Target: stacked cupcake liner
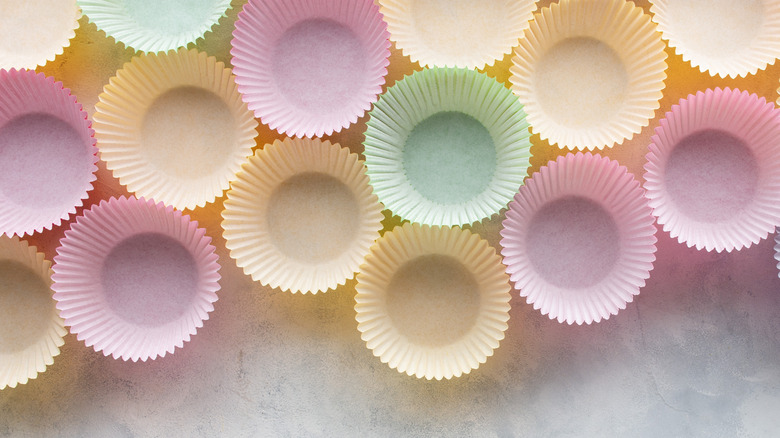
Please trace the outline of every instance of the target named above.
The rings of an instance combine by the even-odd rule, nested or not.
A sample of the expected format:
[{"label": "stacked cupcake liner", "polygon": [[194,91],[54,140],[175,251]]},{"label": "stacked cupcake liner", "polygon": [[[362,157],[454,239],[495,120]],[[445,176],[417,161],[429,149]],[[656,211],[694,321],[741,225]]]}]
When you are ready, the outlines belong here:
[{"label": "stacked cupcake liner", "polygon": [[[0,389],[26,383],[52,364],[67,328],[88,347],[116,359],[145,362],[173,354],[204,326],[220,291],[220,250],[259,285],[293,293],[333,292],[354,278],[356,327],[366,345],[381,362],[412,377],[440,380],[468,375],[491,357],[509,326],[510,293],[516,293],[541,314],[565,324],[593,324],[616,315],[637,297],[651,275],[656,251],[656,224],[680,243],[706,251],[738,251],[758,242],[780,227],[780,114],[775,104],[745,90],[714,88],[691,94],[660,117],[669,46],[700,72],[729,78],[755,74],[780,57],[780,6],[767,0],[744,14],[763,14],[764,21],[718,54],[680,24],[688,10],[673,1],[653,0],[650,14],[626,0],[562,0],[539,10],[535,1],[497,1],[482,9],[464,1],[419,5],[403,0],[249,0],[238,15],[231,41],[232,69],[202,51],[185,48],[208,33],[232,6],[225,0],[141,4],[122,0],[77,0],[51,9],[52,32],[15,45],[8,36],[16,27],[0,25],[0,161],[8,170],[0,179],[0,272],[0,300],[9,316],[0,321]],[[60,54],[75,34],[81,12],[109,37],[139,52],[107,82],[91,119],[61,82],[31,70]],[[616,161],[587,151],[556,157],[529,174],[536,152],[532,132],[558,156],[560,148],[593,150],[619,145],[650,125],[656,129],[648,142],[643,184]],[[98,154],[128,194],[86,202],[96,179]],[[65,225],[52,265],[23,239]],[[224,246],[213,244],[206,230],[182,210],[219,209]],[[500,250],[465,227],[497,217],[502,222]],[[392,58],[391,41],[417,70],[385,87]],[[715,25],[737,16],[721,0],[709,12]],[[29,5],[1,18],[15,25],[37,18]],[[323,135],[363,133],[358,151]],[[12,321],[32,312],[28,332]],[[255,141],[259,122],[276,131]],[[400,226],[385,226],[387,214],[400,217]],[[713,30],[698,22],[694,28],[704,35]],[[513,52],[510,68],[497,61]],[[780,262],[780,234],[774,238]],[[496,80],[501,68],[507,81]]]}]

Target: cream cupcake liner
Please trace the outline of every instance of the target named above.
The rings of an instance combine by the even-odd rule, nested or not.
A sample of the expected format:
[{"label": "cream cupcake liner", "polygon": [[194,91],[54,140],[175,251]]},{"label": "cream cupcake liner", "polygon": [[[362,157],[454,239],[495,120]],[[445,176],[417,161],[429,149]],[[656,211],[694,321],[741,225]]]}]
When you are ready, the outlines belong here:
[{"label": "cream cupcake liner", "polygon": [[246,158],[252,154],[257,123],[241,99],[230,70],[214,58],[195,50],[181,49],[158,54],[145,54],[134,58],[121,69],[105,88],[96,107],[94,127],[101,157],[123,185],[138,196],[152,198],[180,209],[201,207],[222,195]]},{"label": "cream cupcake liner", "polygon": [[532,130],[544,139],[562,148],[585,149],[602,149],[631,138],[649,123],[659,105],[666,76],[665,47],[655,26],[643,10],[624,0],[562,0],[538,11],[515,51],[510,80],[513,91],[524,105]]},{"label": "cream cupcake liner", "polygon": [[520,190],[509,206],[501,233],[502,253],[507,270],[520,293],[536,309],[561,323],[576,324],[598,322],[616,314],[640,292],[653,267],[656,249],[654,218],[642,188],[625,167],[610,159],[588,153],[570,154],[549,163],[533,175]]},{"label": "cream cupcake liner", "polygon": [[774,63],[776,58],[780,56],[780,0],[761,0],[752,5],[747,2],[726,0],[714,1],[695,1],[651,0],[652,5],[650,10],[664,38],[677,54],[694,67],[713,76],[730,77],[735,78],[753,74]]},{"label": "cream cupcake liner", "polygon": [[382,229],[382,207],[369,184],[362,161],[347,149],[318,139],[287,139],[267,145],[242,166],[242,171],[228,192],[223,213],[223,235],[231,256],[246,274],[262,284],[292,292],[315,293],[335,288],[352,278]]},{"label": "cream cupcake liner", "polygon": [[325,1],[293,0],[249,0],[238,17],[233,35],[231,54],[238,87],[249,107],[263,123],[283,134],[300,137],[317,137],[338,132],[354,123],[369,110],[382,90],[389,63],[390,47],[387,28],[377,5],[366,0],[333,0]]},{"label": "cream cupcake liner", "polygon": [[386,21],[393,41],[414,62],[418,62],[425,67],[446,67],[481,68],[493,64],[512,50],[528,25],[536,8],[536,0],[505,0],[476,2],[465,0],[457,0],[449,2],[405,0],[379,0],[380,10]]},{"label": "cream cupcake liner", "polygon": [[17,237],[0,236],[0,274],[2,278],[0,285],[0,328],[3,332],[0,336],[0,390],[8,387],[13,388],[20,384],[24,384],[46,370],[47,365],[53,365],[53,358],[59,355],[66,331],[52,299],[50,262],[44,259],[44,255]]},{"label": "cream cupcake liner", "polygon": [[83,12],[96,26],[118,42],[139,51],[146,52],[166,51],[182,47],[194,42],[208,31],[224,16],[231,6],[230,0],[157,1],[99,0],[78,0],[77,2]]},{"label": "cream cupcake liner", "polygon": [[469,224],[496,214],[505,207],[524,180],[530,160],[530,135],[523,108],[509,90],[486,75],[472,70],[444,68],[433,68],[413,73],[389,88],[371,111],[364,140],[366,163],[371,182],[381,202],[395,214],[409,221],[432,225],[456,225]]},{"label": "cream cupcake liner", "polygon": [[58,226],[81,206],[93,187],[97,161],[94,134],[86,113],[71,92],[52,78],[30,70],[0,70],[0,163],[3,167],[0,177],[0,234],[21,236],[35,233]]},{"label": "cream cupcake liner", "polygon": [[75,35],[81,13],[74,0],[39,0],[35,1],[25,1],[7,2],[2,9],[0,16],[0,69],[33,69],[55,59],[59,55],[70,45],[70,41]]},{"label": "cream cupcake liner", "polygon": [[439,227],[407,223],[386,233],[376,242],[357,276],[356,317],[361,337],[380,360],[401,373],[427,379],[448,379],[466,374],[487,360],[503,339],[509,317],[510,286],[499,257],[491,246],[477,235],[459,228]]},{"label": "cream cupcake liner", "polygon": [[151,200],[121,197],[102,201],[83,213],[65,234],[54,260],[53,275],[56,305],[70,330],[89,347],[115,359],[138,361],[153,360],[184,346],[209,317],[208,313],[214,310],[220,280],[218,258],[205,229],[177,210]]},{"label": "cream cupcake liner", "polygon": [[649,148],[644,176],[648,199],[659,224],[674,238],[690,247],[716,252],[739,250],[750,246],[767,237],[780,222],[780,152],[777,147],[780,136],[780,122],[774,104],[745,91],[716,88],[698,92],[683,99],[668,112],[656,130]]}]

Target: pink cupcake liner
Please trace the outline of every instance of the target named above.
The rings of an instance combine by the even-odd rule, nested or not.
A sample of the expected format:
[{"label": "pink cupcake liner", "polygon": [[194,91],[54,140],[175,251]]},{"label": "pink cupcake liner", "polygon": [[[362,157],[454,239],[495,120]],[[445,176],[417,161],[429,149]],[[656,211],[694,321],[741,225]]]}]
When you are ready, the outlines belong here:
[{"label": "pink cupcake liner", "polygon": [[71,92],[52,78],[31,70],[0,70],[0,164],[4,168],[0,175],[0,234],[21,236],[57,226],[84,203],[96,177],[97,161],[94,133],[86,114]]},{"label": "pink cupcake liner", "polygon": [[716,252],[738,250],[765,239],[780,221],[780,119],[773,103],[745,91],[716,88],[690,95],[672,108],[661,121],[652,138],[645,166],[645,186],[653,213],[666,232],[689,247]]},{"label": "pink cupcake liner", "polygon": [[65,323],[79,340],[108,356],[136,361],[163,357],[190,339],[203,324],[217,299],[220,275],[215,249],[205,231],[187,216],[169,206],[149,200],[123,197],[104,201],[83,213],[66,233],[54,259],[54,297]]},{"label": "pink cupcake liner", "polygon": [[560,322],[587,324],[607,319],[625,307],[645,284],[655,260],[656,243],[654,219],[642,188],[625,167],[605,157],[581,152],[575,155],[570,153],[543,167],[526,182],[510,204],[503,225],[501,245],[507,272],[522,296],[537,310]]},{"label": "pink cupcake liner", "polygon": [[389,33],[377,6],[371,0],[335,0],[331,1],[287,0],[250,0],[239,15],[233,35],[231,54],[238,88],[251,111],[271,128],[290,136],[307,137],[329,135],[351,125],[368,110],[381,92],[389,61]]}]

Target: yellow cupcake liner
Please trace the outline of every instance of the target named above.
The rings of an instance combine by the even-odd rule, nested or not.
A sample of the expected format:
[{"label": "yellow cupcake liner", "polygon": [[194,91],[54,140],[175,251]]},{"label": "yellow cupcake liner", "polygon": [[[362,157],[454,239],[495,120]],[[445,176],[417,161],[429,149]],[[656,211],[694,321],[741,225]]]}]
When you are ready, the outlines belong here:
[{"label": "yellow cupcake liner", "polygon": [[59,355],[66,329],[56,309],[51,290],[51,263],[44,259],[44,255],[17,237],[0,236],[0,274],[3,280],[0,284],[0,372],[0,389],[8,387],[13,388],[37,377],[38,373],[44,372],[47,366],[52,364],[55,356]]},{"label": "yellow cupcake liner", "polygon": [[220,196],[226,190],[255,144],[257,122],[239,95],[231,71],[213,57],[195,50],[181,50],[158,54],[147,54],[134,58],[121,69],[105,88],[96,107],[94,126],[100,155],[122,184],[139,197],[152,198],[180,209],[190,209],[202,206]]},{"label": "yellow cupcake liner", "polygon": [[75,31],[79,26],[78,21],[81,16],[81,12],[75,0],[37,0],[8,2],[4,5],[0,5],[0,68],[33,69],[53,60],[58,55],[62,54],[65,47],[70,46],[70,41],[75,35]]},{"label": "yellow cupcake liner", "polygon": [[369,184],[364,165],[357,155],[338,145],[316,139],[287,139],[265,146],[246,162],[227,195],[222,225],[227,248],[239,267],[261,284],[294,292],[315,293],[335,288],[353,277],[381,230],[382,207]]}]

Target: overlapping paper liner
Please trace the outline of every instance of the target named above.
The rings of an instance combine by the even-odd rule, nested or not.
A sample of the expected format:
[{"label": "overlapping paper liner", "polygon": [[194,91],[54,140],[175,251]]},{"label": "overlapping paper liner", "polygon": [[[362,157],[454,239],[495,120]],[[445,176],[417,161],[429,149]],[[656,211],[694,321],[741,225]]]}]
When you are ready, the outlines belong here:
[{"label": "overlapping paper liner", "polygon": [[[602,149],[631,138],[649,123],[659,105],[666,76],[665,47],[655,26],[641,8],[623,0],[562,0],[538,11],[515,51],[510,80],[513,91],[524,105],[532,130],[546,140],[562,148],[583,149]],[[609,100],[600,103],[614,105],[612,114],[598,122],[573,124],[569,121],[558,121],[544,110],[539,97],[540,90],[535,82],[535,75],[540,62],[556,45],[579,38],[596,41],[612,50],[625,68],[626,78],[625,90],[619,94],[620,101]],[[573,80],[584,74],[575,65],[567,64]],[[568,103],[587,107],[595,102]],[[577,96],[566,96],[575,102]],[[590,80],[596,81],[600,79],[596,76]],[[589,60],[593,64],[599,61]]]},{"label": "overlapping paper liner", "polygon": [[[9,193],[17,188],[9,188],[5,194],[0,186],[0,234],[23,236],[58,226],[80,207],[93,187],[92,182],[96,179],[97,161],[94,133],[87,115],[69,89],[63,88],[62,82],[55,82],[54,78],[29,70],[12,70],[0,70],[0,138],[9,124],[31,117],[43,123],[58,123],[67,124],[82,145],[73,145],[74,149],[81,149],[78,157],[74,151],[66,151],[63,160],[69,162],[67,180],[57,180],[58,173],[39,169],[25,169],[18,155],[12,162],[2,162],[7,176],[9,171],[26,172],[30,178],[35,178],[35,184],[29,184],[23,188],[27,193],[26,199],[20,199],[20,194]],[[56,136],[60,139],[66,138],[65,132],[30,132],[30,138],[43,135]],[[48,143],[31,145],[37,148],[52,148]],[[39,198],[48,195],[49,199],[32,201],[33,195]],[[51,157],[62,151],[52,150],[47,156]],[[7,155],[17,151],[6,150]],[[62,166],[62,162],[49,164]]]},{"label": "overlapping paper liner", "polygon": [[[34,325],[44,329],[38,335],[36,341],[25,346],[21,349],[14,348],[10,351],[4,347],[5,342],[13,341],[14,333],[4,333],[0,342],[0,389],[8,387],[13,388],[37,377],[38,373],[44,372],[47,366],[53,364],[53,358],[61,353],[59,349],[64,343],[63,337],[66,333],[63,321],[59,316],[49,289],[51,282],[51,263],[44,259],[44,255],[17,237],[0,236],[0,263],[7,263],[17,265],[14,273],[20,277],[17,282],[6,276],[3,280],[1,293],[12,294],[20,298],[7,297],[0,298],[7,305],[0,309],[0,317],[7,321],[8,318],[18,319],[23,323],[18,325],[19,331],[25,331]],[[13,286],[19,288],[25,286],[27,281],[38,282],[45,287],[50,309],[45,312],[36,312],[41,309],[23,308],[24,299],[20,296],[42,291],[23,289],[12,290]],[[41,324],[31,324],[35,319],[40,319]],[[21,335],[28,336],[28,332]]]},{"label": "overlapping paper liner", "polygon": [[[101,157],[123,185],[138,196],[152,198],[181,209],[200,207],[222,195],[246,158],[251,155],[255,141],[257,122],[240,97],[230,70],[214,58],[195,50],[181,49],[165,53],[141,55],[132,59],[110,81],[99,98],[94,117],[94,126]],[[156,109],[166,117],[172,117],[170,123],[150,119],[151,112],[157,103],[165,101],[168,105],[180,99],[179,107]],[[205,108],[194,109],[191,116],[182,116],[186,102],[205,107],[214,106],[212,120],[203,120]],[[154,157],[146,150],[157,144]],[[221,135],[214,129],[222,129]],[[149,128],[151,122],[156,126]]]},{"label": "overlapping paper liner", "polygon": [[[242,171],[227,194],[222,225],[227,248],[239,267],[261,284],[293,292],[316,293],[333,289],[352,278],[382,229],[382,207],[369,184],[362,161],[347,149],[318,139],[287,139],[267,145],[242,166]],[[275,243],[269,223],[269,214],[272,198],[282,185],[302,175],[318,175],[331,177],[343,184],[353,198],[356,207],[354,234],[348,245],[328,259],[308,260],[287,253]],[[324,231],[331,225],[324,217],[322,222],[316,224],[316,229],[300,230],[304,233]]]},{"label": "overlapping paper liner", "polygon": [[408,0],[379,0],[380,10],[387,21],[392,40],[413,62],[417,61],[424,67],[445,67],[482,68],[495,62],[511,51],[528,25],[536,8],[536,0],[506,0],[483,2],[460,1],[440,2],[431,2]]},{"label": "overlapping paper liner", "polygon": [[0,68],[9,69],[34,69],[51,61],[58,55],[62,54],[65,47],[69,46],[71,40],[75,35],[75,30],[79,27],[78,20],[82,15],[74,0],[50,0],[46,1],[32,1],[10,2],[4,7],[0,16]]},{"label": "overlapping paper liner", "polygon": [[[238,87],[249,107],[269,127],[289,136],[308,137],[327,135],[338,132],[352,124],[368,110],[382,91],[390,55],[387,26],[373,1],[361,0],[338,0],[313,2],[306,0],[249,0],[238,17],[233,35],[231,54]],[[329,48],[336,50],[357,42],[362,52],[356,58],[364,65],[349,70],[349,74],[362,73],[359,78],[349,79],[328,77],[327,73],[344,61],[344,57],[326,53],[302,53],[289,62],[300,65],[287,73],[300,72],[314,77],[291,78],[286,74],[283,80],[292,81],[291,90],[283,91],[273,70],[281,67],[275,60],[279,42],[292,35],[288,33],[308,28],[326,32],[328,28],[340,30],[317,38],[308,42],[331,41],[350,34],[354,41],[340,41]],[[316,93],[329,98],[315,105],[315,98],[307,88],[316,87]],[[347,87],[347,92],[338,87]]]},{"label": "overlapping paper liner", "polygon": [[117,41],[138,51],[147,52],[166,51],[182,47],[194,42],[212,28],[231,7],[231,0],[214,0],[162,1],[158,2],[148,1],[143,2],[123,0],[76,0],[83,12],[98,28]]},{"label": "overlapping paper liner", "polygon": [[[432,225],[456,225],[469,224],[494,215],[510,201],[527,174],[530,158],[530,137],[523,107],[507,89],[488,76],[473,70],[445,68],[433,68],[416,72],[398,82],[381,96],[370,115],[364,141],[366,162],[371,182],[381,202],[395,214],[409,221]],[[428,199],[415,188],[407,177],[403,159],[403,151],[410,134],[418,124],[435,115],[449,112],[461,113],[474,118],[486,129],[495,145],[496,161],[492,178],[481,193],[469,199],[446,204]]]},{"label": "overlapping paper liner", "polygon": [[[509,205],[501,234],[502,253],[507,270],[520,293],[536,309],[553,319],[571,324],[598,322],[615,314],[638,294],[653,267],[656,249],[654,218],[641,186],[626,169],[615,161],[596,155],[580,152],[560,157],[543,167],[528,180]],[[563,284],[541,274],[538,268],[540,260],[534,260],[528,250],[529,229],[537,214],[552,203],[561,200],[581,200],[591,205],[596,205],[612,218],[616,230],[617,246],[612,254],[589,254],[590,248],[583,248],[583,258],[575,261],[585,263],[585,258],[614,258],[614,264],[601,278],[587,285]],[[574,223],[581,219],[568,210],[566,220]],[[583,268],[572,264],[571,269]]]},{"label": "overlapping paper liner", "polygon": [[[763,0],[759,2],[761,10],[751,15],[756,19],[749,19],[740,12],[751,6],[741,2],[680,2],[672,0],[651,0],[650,12],[663,37],[678,55],[694,67],[713,76],[730,77],[735,78],[753,74],[773,64],[780,55],[780,2],[773,0]],[[745,35],[742,41],[735,41],[735,34],[739,26],[745,28],[749,27],[751,35]],[[711,18],[705,21],[703,12]],[[708,30],[701,29],[703,24]]]},{"label": "overlapping paper liner", "polygon": [[[738,250],[749,246],[768,236],[780,222],[780,149],[777,142],[780,137],[780,122],[774,104],[746,91],[716,88],[698,92],[683,99],[661,120],[650,145],[644,175],[648,199],[659,224],[674,238],[690,247],[720,252]],[[694,217],[682,211],[670,194],[667,188],[666,175],[671,156],[678,145],[692,135],[708,132],[728,134],[742,141],[754,160],[757,175],[752,198],[741,197],[745,204],[722,211],[730,216],[710,220]],[[723,180],[729,181],[732,176],[723,174]],[[710,173],[709,169],[701,169],[705,173]]]},{"label": "overlapping paper liner", "polygon": [[[96,351],[117,359],[137,361],[164,357],[166,353],[173,353],[176,347],[183,347],[203,324],[217,299],[220,275],[215,249],[203,228],[179,211],[152,200],[122,197],[102,201],[77,218],[65,235],[54,259],[53,290],[58,309],[70,331]],[[107,301],[108,292],[104,286],[104,266],[113,250],[139,236],[170,240],[181,245],[177,250],[185,251],[191,256],[196,272],[191,300],[180,315],[172,315],[164,321],[158,320],[148,324],[143,323],[143,314],[133,315],[134,320],[119,314]],[[131,287],[150,273],[130,266],[124,273],[125,287]],[[133,310],[157,311],[159,303],[151,300],[147,302],[131,302]],[[144,251],[154,251],[148,246]]]},{"label": "overlapping paper liner", "polygon": [[[407,223],[386,233],[376,242],[357,276],[356,318],[362,339],[380,360],[402,373],[428,379],[448,379],[466,374],[487,360],[503,339],[509,317],[510,286],[499,257],[488,242],[467,230]],[[389,294],[393,292],[391,284],[399,270],[417,265],[421,267],[420,261],[431,255],[445,256],[469,272],[477,288],[474,293],[478,294],[478,304],[472,326],[462,327],[462,336],[447,343],[435,345],[428,344],[420,339],[411,339],[394,320],[388,304]],[[422,312],[430,312],[431,317],[447,317],[448,300],[439,302],[431,301]],[[449,323],[467,323],[464,321],[450,321]]]}]

